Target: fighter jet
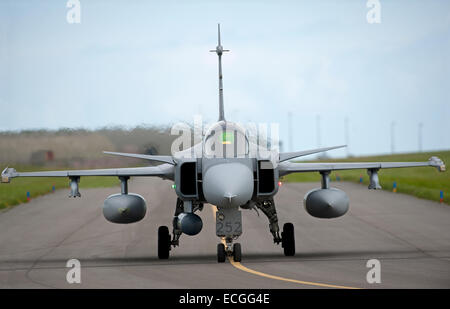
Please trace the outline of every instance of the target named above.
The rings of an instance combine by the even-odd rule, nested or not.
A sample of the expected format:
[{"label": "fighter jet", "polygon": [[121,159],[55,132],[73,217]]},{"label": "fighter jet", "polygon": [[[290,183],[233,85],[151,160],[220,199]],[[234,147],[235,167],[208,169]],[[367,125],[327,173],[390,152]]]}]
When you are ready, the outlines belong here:
[{"label": "fighter jet", "polygon": [[286,256],[295,256],[294,225],[286,222],[280,230],[274,197],[278,193],[280,177],[293,173],[318,172],[321,176],[321,187],[308,192],[304,197],[303,204],[307,213],[318,218],[336,218],[345,214],[349,208],[349,199],[345,192],[330,186],[330,173],[337,170],[366,169],[370,179],[369,189],[381,189],[377,172],[382,168],[433,167],[445,172],[445,165],[438,157],[432,157],[426,162],[377,162],[345,163],[307,163],[289,162],[293,159],[342,147],[340,146],[292,152],[280,152],[262,147],[251,138],[249,131],[238,124],[225,119],[223,91],[222,56],[227,50],[221,45],[220,26],[218,24],[218,44],[212,51],[218,55],[219,87],[219,119],[203,134],[201,142],[187,149],[176,152],[172,155],[156,155],[104,152],[113,155],[137,158],[160,163],[155,166],[128,168],[31,172],[18,172],[12,168],[5,168],[2,173],[2,182],[7,183],[14,177],[68,177],[70,185],[70,197],[80,197],[79,186],[80,177],[89,176],[117,176],[121,183],[121,192],[107,197],[103,206],[104,217],[110,222],[122,224],[132,223],[142,220],[146,213],[146,202],[142,196],[128,192],[128,180],[132,177],[158,177],[172,181],[177,197],[171,235],[167,226],[160,226],[158,230],[158,258],[168,259],[171,250],[180,245],[180,236],[183,234],[191,236],[196,235],[202,230],[202,219],[195,213],[203,210],[204,204],[208,203],[216,207],[216,235],[222,239],[217,246],[217,262],[222,263],[228,257],[238,262],[242,259],[241,245],[235,241],[243,233],[242,218],[242,211],[259,210],[267,217],[274,244],[281,245]]}]

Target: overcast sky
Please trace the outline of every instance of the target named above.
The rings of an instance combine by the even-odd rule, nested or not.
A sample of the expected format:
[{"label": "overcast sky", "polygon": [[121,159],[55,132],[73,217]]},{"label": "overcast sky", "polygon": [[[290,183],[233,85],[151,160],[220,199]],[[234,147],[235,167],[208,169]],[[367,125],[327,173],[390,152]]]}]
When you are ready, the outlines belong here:
[{"label": "overcast sky", "polygon": [[[344,118],[349,118],[349,151],[354,155],[387,153],[391,151],[390,126],[395,121],[395,152],[418,151],[418,124],[423,121],[423,150],[450,149],[450,1],[407,1],[381,0],[381,24],[368,24],[366,17],[368,10],[366,0],[342,1],[109,1],[81,0],[81,23],[67,23],[67,0],[43,1],[2,1],[0,7],[0,131],[40,128],[81,127],[92,129],[108,125],[170,124],[179,121],[192,121],[194,114],[201,114],[206,122],[216,121],[218,116],[217,75],[217,56],[207,51],[216,47],[217,23],[222,24],[222,45],[232,50],[223,57],[225,117],[232,121],[279,123],[285,151],[290,149],[288,134],[288,111],[293,113],[293,150],[314,148],[318,146],[316,120],[320,114],[320,146],[331,146],[345,143]],[[344,155],[346,150],[337,150],[329,153],[336,156]]]}]

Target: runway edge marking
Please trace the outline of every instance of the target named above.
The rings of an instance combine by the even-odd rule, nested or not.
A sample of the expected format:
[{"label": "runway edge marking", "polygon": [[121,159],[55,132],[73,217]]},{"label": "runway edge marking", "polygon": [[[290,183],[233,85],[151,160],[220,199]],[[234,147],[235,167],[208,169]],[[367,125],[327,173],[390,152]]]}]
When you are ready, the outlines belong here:
[{"label": "runway edge marking", "polygon": [[[335,285],[323,283],[315,282],[304,281],[300,280],[287,278],[269,274],[254,270],[247,267],[243,265],[239,262],[235,262],[232,257],[228,257],[230,264],[237,269],[252,274],[262,277],[269,278],[271,279],[304,285],[323,287],[333,288],[346,289],[359,289],[361,288],[347,286]],[[213,211],[214,221],[216,217],[217,207],[213,205],[211,205]],[[221,240],[225,246],[225,241],[223,237]]]}]

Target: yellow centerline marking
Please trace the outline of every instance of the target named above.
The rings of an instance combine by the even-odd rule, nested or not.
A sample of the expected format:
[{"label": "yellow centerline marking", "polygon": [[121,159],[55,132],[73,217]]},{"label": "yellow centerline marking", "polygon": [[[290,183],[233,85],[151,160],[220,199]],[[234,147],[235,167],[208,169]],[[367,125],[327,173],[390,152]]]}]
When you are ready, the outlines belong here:
[{"label": "yellow centerline marking", "polygon": [[[276,280],[306,285],[314,286],[331,288],[350,289],[358,289],[360,288],[345,286],[335,285],[323,283],[306,281],[299,280],[282,277],[265,273],[251,269],[243,265],[239,262],[235,262],[232,257],[228,257],[230,264],[236,268],[245,272],[253,274],[259,276]],[[217,207],[212,205],[213,214],[215,219],[216,217]],[[224,245],[226,245],[225,241],[226,240],[222,238],[221,240]]]}]

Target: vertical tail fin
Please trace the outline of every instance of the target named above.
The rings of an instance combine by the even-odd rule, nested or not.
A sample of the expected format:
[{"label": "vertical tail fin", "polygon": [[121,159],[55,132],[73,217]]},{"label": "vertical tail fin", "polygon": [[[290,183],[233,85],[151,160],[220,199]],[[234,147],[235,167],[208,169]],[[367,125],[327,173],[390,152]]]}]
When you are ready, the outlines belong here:
[{"label": "vertical tail fin", "polygon": [[214,52],[218,55],[219,65],[219,121],[225,120],[224,115],[224,110],[223,93],[222,70],[222,66],[221,59],[223,52],[227,52],[230,50],[224,50],[221,44],[220,25],[219,23],[218,26],[218,44],[215,50],[210,50],[210,52]]}]

